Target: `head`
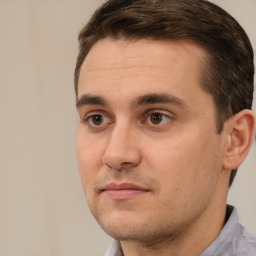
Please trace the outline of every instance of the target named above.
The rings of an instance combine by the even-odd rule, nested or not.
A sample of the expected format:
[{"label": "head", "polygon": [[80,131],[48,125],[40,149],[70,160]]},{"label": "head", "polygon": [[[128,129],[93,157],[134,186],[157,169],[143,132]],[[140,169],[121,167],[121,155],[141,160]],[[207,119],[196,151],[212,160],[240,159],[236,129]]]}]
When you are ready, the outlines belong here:
[{"label": "head", "polygon": [[[225,11],[211,3],[201,0],[110,0],[98,9],[79,35],[80,50],[75,71],[75,86],[78,108],[81,121],[78,134],[78,159],[82,180],[89,205],[95,217],[105,230],[118,239],[135,239],[154,240],[158,235],[157,230],[163,230],[161,236],[168,236],[171,229],[176,234],[197,221],[206,211],[213,212],[225,203],[227,187],[232,184],[237,168],[247,154],[253,137],[254,121],[250,110],[252,106],[254,69],[252,48],[248,38],[239,24]],[[234,159],[236,145],[242,153]],[[125,217],[130,225],[120,224]],[[248,134],[247,139],[243,139],[241,134]],[[144,230],[148,230],[148,235],[143,236]],[[145,211],[149,213],[146,217],[141,213]],[[127,229],[127,234],[120,235]],[[147,225],[152,222],[152,228]],[[134,237],[135,232],[139,237]]]},{"label": "head", "polygon": [[[79,35],[80,49],[75,70],[75,90],[77,96],[78,85],[78,81],[82,64],[88,53],[96,42],[105,38],[132,40],[147,39],[169,41],[186,40],[194,42],[203,48],[207,54],[207,58],[201,71],[202,89],[211,94],[213,98],[216,110],[216,129],[217,133],[221,132],[225,121],[243,109],[252,109],[254,77],[253,51],[249,40],[245,32],[235,19],[222,9],[211,3],[206,1],[183,0],[179,1],[169,0],[157,1],[153,0],[127,1],[128,0],[118,1],[114,0],[108,1],[100,8],[95,13],[87,25],[81,31]],[[235,168],[231,173],[230,180],[230,187],[237,172]]]}]

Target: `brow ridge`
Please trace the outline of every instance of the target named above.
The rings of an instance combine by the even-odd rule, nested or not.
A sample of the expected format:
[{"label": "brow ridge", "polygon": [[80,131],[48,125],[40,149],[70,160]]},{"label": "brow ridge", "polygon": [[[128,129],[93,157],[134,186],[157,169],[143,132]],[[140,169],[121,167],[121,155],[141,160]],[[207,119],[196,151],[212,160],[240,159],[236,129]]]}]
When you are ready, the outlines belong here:
[{"label": "brow ridge", "polygon": [[106,100],[103,97],[95,95],[85,94],[83,95],[77,99],[76,103],[76,107],[79,108],[84,105],[97,105],[106,106],[108,105]]},{"label": "brow ridge", "polygon": [[147,94],[137,97],[132,103],[132,105],[136,107],[137,106],[151,104],[163,103],[175,105],[180,106],[185,106],[185,102],[181,99],[173,95],[165,93],[157,94],[159,93],[149,93],[151,94]]},{"label": "brow ridge", "polygon": [[[150,93],[138,97],[133,100],[131,104],[132,107],[136,107],[144,105],[158,104],[159,103],[170,104],[178,106],[185,106],[185,104],[183,100],[173,95],[165,93]],[[76,107],[79,108],[84,105],[96,105],[107,106],[108,102],[102,97],[97,95],[85,94],[83,95],[77,99],[76,103]]]}]

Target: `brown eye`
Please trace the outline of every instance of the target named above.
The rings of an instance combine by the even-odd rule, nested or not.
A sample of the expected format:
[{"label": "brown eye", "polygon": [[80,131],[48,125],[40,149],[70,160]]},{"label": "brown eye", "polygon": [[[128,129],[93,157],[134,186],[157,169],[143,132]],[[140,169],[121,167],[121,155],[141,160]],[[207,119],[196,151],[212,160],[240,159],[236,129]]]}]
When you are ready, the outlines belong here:
[{"label": "brown eye", "polygon": [[92,121],[93,125],[97,126],[101,125],[104,121],[104,119],[102,115],[93,115],[91,118],[91,123]]},{"label": "brown eye", "polygon": [[110,118],[104,113],[101,114],[102,110],[101,112],[96,111],[94,112],[88,113],[84,120],[84,123],[93,131],[101,131],[110,126],[112,122]]},{"label": "brown eye", "polygon": [[151,113],[150,115],[150,119],[151,123],[156,125],[161,123],[163,119],[163,115],[159,113]]}]

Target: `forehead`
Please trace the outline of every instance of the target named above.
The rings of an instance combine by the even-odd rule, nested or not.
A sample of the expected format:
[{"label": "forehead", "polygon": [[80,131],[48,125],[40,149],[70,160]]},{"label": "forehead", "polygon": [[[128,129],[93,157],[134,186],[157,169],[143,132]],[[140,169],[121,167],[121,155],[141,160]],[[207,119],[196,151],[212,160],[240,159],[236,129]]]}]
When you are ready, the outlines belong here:
[{"label": "forehead", "polygon": [[131,94],[155,93],[159,91],[167,93],[182,94],[186,91],[202,90],[200,87],[200,81],[202,66],[206,57],[204,50],[200,47],[193,43],[184,41],[176,41],[170,42],[164,41],[142,40],[133,41],[119,40],[114,40],[107,38],[96,43],[90,51],[85,59],[81,69],[78,84],[78,97],[86,93],[101,94],[111,91],[119,94],[131,92]]}]

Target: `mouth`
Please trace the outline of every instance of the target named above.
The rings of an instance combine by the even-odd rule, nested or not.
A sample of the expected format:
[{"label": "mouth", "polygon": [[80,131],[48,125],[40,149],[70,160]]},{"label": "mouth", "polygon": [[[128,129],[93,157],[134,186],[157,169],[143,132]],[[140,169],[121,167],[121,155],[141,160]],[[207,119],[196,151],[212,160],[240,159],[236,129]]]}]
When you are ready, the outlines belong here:
[{"label": "mouth", "polygon": [[129,183],[123,183],[119,184],[115,183],[109,183],[111,184],[107,184],[102,191],[105,194],[109,197],[114,200],[126,200],[131,199],[147,194],[150,190],[146,188],[139,186],[135,184]]}]

